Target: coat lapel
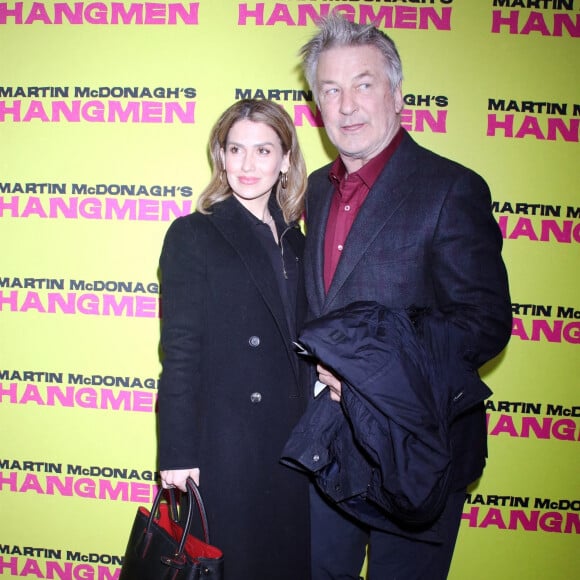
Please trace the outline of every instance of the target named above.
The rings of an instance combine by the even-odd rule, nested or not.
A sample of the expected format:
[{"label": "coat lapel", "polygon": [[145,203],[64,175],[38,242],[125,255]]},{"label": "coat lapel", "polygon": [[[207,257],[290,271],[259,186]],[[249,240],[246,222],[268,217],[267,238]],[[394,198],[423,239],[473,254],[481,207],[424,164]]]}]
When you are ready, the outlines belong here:
[{"label": "coat lapel", "polygon": [[[270,259],[257,236],[251,230],[252,226],[239,203],[232,197],[214,206],[213,213],[209,216],[210,220],[237,253],[275,321],[289,351],[290,349],[290,338],[291,334],[288,326],[275,272],[272,267]],[[297,357],[291,356],[292,361]]]}]

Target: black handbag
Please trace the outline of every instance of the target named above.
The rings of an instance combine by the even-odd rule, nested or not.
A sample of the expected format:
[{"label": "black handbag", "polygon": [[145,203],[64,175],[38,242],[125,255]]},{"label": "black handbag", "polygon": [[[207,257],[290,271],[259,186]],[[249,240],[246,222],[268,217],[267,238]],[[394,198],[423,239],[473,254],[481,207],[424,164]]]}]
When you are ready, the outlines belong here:
[{"label": "black handbag", "polygon": [[[180,523],[174,491],[160,489],[155,498],[150,513],[143,505],[138,508],[124,557],[119,580],[223,580],[223,554],[220,549],[210,544],[206,513],[200,493],[192,478],[187,479],[187,516],[183,525]],[[203,540],[197,538],[189,533],[196,508],[202,523]],[[160,501],[167,492],[169,496],[169,503]]]}]

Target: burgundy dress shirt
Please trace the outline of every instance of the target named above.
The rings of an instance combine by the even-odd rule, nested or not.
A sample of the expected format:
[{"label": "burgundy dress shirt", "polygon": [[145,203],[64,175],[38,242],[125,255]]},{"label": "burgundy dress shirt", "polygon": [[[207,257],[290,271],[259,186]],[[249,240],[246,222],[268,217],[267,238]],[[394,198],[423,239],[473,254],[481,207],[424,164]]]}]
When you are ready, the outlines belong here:
[{"label": "burgundy dress shirt", "polygon": [[335,186],[325,232],[324,259],[324,279],[325,291],[328,292],[349,233],[353,223],[369,191],[395,151],[401,141],[404,129],[400,129],[386,148],[355,172],[347,174],[346,168],[341,158],[337,158],[330,169],[329,178]]}]

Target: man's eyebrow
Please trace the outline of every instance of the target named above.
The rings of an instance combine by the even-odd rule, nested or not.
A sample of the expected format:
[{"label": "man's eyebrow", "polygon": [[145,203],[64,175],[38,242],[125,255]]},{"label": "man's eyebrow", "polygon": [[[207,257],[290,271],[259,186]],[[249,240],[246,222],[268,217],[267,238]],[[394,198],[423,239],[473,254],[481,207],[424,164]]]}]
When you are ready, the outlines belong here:
[{"label": "man's eyebrow", "polygon": [[[369,71],[364,71],[354,76],[352,80],[357,81],[362,79],[366,77],[373,77],[377,76],[373,73]],[[319,81],[319,84],[336,84],[337,81],[331,80],[325,80],[323,79]]]}]

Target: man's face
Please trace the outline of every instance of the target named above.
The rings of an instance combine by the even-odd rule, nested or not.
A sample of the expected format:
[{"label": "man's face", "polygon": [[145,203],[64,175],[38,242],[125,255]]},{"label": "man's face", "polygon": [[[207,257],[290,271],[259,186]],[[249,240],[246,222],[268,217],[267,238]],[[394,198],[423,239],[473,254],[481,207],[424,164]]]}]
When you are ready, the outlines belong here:
[{"label": "man's face", "polygon": [[400,113],[403,107],[401,88],[391,91],[385,60],[377,48],[371,46],[334,47],[323,52],[319,59],[316,79],[319,104],[328,137],[337,148],[349,173],[357,170],[386,147],[399,130],[400,124]]}]

